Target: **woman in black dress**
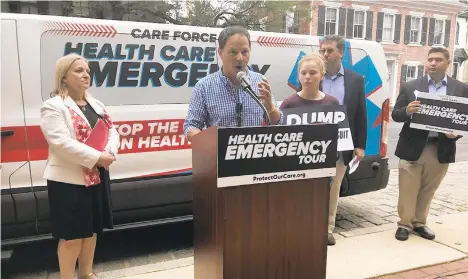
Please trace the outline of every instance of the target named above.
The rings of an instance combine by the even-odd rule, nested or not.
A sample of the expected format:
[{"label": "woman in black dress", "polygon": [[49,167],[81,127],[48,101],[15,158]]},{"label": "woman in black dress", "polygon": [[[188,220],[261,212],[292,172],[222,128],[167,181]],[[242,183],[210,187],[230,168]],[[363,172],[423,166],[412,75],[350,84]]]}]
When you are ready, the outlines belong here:
[{"label": "woman in black dress", "polygon": [[[104,228],[113,228],[110,194],[110,186],[109,167],[115,160],[119,145],[119,136],[102,102],[91,97],[87,91],[90,85],[90,79],[88,63],[83,57],[75,54],[70,54],[59,59],[56,64],[55,83],[55,88],[52,94],[52,98],[44,102],[41,108],[41,129],[49,145],[49,156],[44,174],[47,180],[51,227],[52,235],[59,240],[57,249],[61,279],[73,279],[77,261],[79,267],[78,278],[92,279],[97,277],[92,268],[97,236]],[[86,141],[94,131],[98,140],[91,143]]]}]

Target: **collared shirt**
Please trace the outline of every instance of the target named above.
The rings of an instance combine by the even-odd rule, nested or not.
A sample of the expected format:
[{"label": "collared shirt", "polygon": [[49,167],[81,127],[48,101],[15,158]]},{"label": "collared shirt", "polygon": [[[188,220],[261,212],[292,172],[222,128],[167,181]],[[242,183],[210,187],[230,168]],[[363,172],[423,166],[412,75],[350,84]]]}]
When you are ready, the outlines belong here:
[{"label": "collared shirt", "polygon": [[323,82],[322,86],[322,90],[323,92],[336,98],[340,103],[340,105],[343,105],[345,93],[344,82],[344,69],[342,65],[339,71],[336,75],[332,76],[331,76],[327,73],[325,73]]},{"label": "collared shirt", "polygon": [[[201,79],[195,86],[192,93],[187,116],[184,123],[184,131],[185,137],[190,129],[195,128],[202,130],[211,126],[230,127],[237,127],[237,118],[236,107],[237,103],[242,103],[242,109],[243,121],[242,126],[263,126],[263,111],[259,105],[243,90],[234,86],[227,77],[225,77],[220,68],[220,70]],[[262,80],[262,75],[249,70],[247,74],[249,77],[253,91],[259,96],[259,90],[258,85]],[[283,122],[283,114],[280,110],[280,118],[279,123]],[[272,96],[273,103],[277,106],[274,97]]]},{"label": "collared shirt", "polygon": [[[435,82],[430,76],[431,75],[427,75],[428,80],[429,84],[429,93],[431,94],[442,95],[446,95],[447,87],[447,78],[446,74],[445,76],[437,85]],[[430,131],[428,135],[428,137],[438,137],[438,133],[433,131]]]},{"label": "collared shirt", "polygon": [[442,95],[446,95],[447,85],[447,78],[446,74],[445,76],[437,85],[435,82],[430,76],[429,74],[427,77],[428,78],[429,86],[429,93],[431,94]]}]

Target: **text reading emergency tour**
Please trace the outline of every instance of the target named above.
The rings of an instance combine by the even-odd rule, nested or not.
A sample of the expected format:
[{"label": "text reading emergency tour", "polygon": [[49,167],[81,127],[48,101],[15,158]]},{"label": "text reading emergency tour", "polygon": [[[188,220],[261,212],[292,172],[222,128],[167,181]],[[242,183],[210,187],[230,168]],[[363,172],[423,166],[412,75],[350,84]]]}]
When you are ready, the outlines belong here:
[{"label": "text reading emergency tour", "polygon": [[302,132],[295,133],[288,133],[244,135],[231,135],[229,138],[226,150],[225,160],[236,160],[256,158],[278,157],[289,156],[297,156],[299,160],[299,164],[324,163],[327,157],[326,152],[328,147],[332,141],[328,140],[304,141]]}]

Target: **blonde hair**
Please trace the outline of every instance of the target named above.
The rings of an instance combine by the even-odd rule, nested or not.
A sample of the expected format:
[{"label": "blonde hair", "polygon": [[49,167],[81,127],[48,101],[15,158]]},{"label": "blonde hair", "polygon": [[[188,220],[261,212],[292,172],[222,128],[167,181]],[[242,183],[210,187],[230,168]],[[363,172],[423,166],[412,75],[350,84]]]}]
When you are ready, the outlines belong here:
[{"label": "blonde hair", "polygon": [[325,62],[322,55],[318,53],[310,53],[301,58],[301,59],[298,65],[299,73],[300,71],[300,69],[303,63],[303,62],[310,61],[315,61],[318,65],[320,69],[321,74],[325,74]]},{"label": "blonde hair", "polygon": [[[73,63],[77,60],[82,60],[88,63],[88,61],[83,57],[77,54],[72,53],[58,59],[56,63],[56,68],[54,80],[54,89],[51,93],[51,97],[60,96],[64,99],[68,94],[68,90],[66,85],[63,81],[67,73],[70,69]],[[85,96],[89,95],[85,91]]]}]

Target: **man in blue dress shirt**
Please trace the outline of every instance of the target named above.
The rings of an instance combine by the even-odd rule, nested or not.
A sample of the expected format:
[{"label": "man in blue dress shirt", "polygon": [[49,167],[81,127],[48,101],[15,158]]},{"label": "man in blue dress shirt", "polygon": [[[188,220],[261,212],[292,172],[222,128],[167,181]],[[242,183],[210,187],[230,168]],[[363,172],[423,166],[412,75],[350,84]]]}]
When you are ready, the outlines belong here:
[{"label": "man in blue dress shirt", "polygon": [[364,78],[360,74],[348,69],[344,69],[342,64],[345,48],[345,42],[343,38],[337,35],[328,35],[323,38],[320,47],[320,53],[324,56],[326,64],[326,72],[320,88],[321,91],[336,98],[341,104],[346,106],[347,116],[349,123],[354,146],[354,150],[350,151],[339,152],[339,158],[336,165],[336,174],[331,185],[329,205],[328,245],[335,245],[336,242],[332,234],[334,230],[338,203],[341,185],[346,172],[347,166],[354,156],[359,160],[363,159],[367,138],[367,120],[366,99],[364,87]]},{"label": "man in blue dress shirt", "polygon": [[[252,88],[262,102],[268,112],[272,124],[276,124],[282,122],[282,114],[278,108],[272,95],[270,87],[266,79],[261,74],[249,70],[247,66],[249,62],[251,48],[250,35],[247,30],[242,27],[236,26],[226,28],[220,32],[218,39],[219,45],[218,54],[221,59],[223,64],[220,70],[205,77],[198,81],[194,88],[189,105],[187,116],[184,123],[184,133],[190,142],[192,137],[198,133],[203,129],[212,126],[228,127],[247,126],[262,126],[264,113],[260,106],[241,88],[240,83],[237,79],[238,72],[244,71],[251,82]],[[243,116],[239,118],[239,113]]]},{"label": "man in blue dress shirt", "polygon": [[411,118],[412,114],[418,111],[421,102],[416,99],[415,91],[426,92],[430,94],[468,97],[468,85],[449,77],[446,73],[451,63],[449,51],[445,48],[439,47],[433,47],[428,53],[426,64],[427,73],[422,77],[400,85],[400,92],[392,112],[392,117],[395,122],[403,122],[404,124],[400,133],[395,153],[399,160],[399,187],[398,214],[400,218],[395,236],[396,240],[406,241],[412,231],[424,238],[431,240],[435,238],[435,234],[426,224],[431,202],[440,184],[447,172],[450,163],[455,162],[456,150],[456,142],[460,136],[417,129],[410,127]]}]

